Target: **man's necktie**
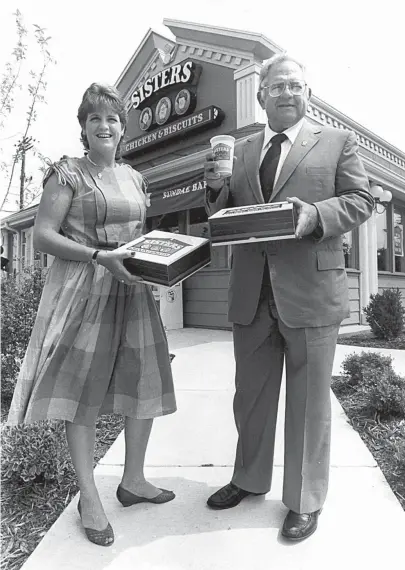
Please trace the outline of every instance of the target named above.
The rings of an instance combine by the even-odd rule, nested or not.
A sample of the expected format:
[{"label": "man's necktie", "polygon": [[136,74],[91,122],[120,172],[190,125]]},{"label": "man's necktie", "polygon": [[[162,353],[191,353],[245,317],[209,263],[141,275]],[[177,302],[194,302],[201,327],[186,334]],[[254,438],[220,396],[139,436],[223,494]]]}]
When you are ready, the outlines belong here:
[{"label": "man's necktie", "polygon": [[[269,202],[273,190],[275,177],[281,153],[281,143],[287,139],[287,137],[284,133],[280,133],[271,137],[271,145],[266,154],[261,164],[259,171],[262,192],[265,203]],[[260,296],[260,300],[266,298],[271,290],[271,286],[267,256],[266,256],[264,265],[263,278]]]},{"label": "man's necktie", "polygon": [[263,160],[259,170],[260,182],[264,200],[265,203],[269,202],[273,191],[275,177],[280,157],[281,149],[281,143],[287,139],[287,137],[284,133],[280,133],[271,138],[271,145],[266,154]]}]

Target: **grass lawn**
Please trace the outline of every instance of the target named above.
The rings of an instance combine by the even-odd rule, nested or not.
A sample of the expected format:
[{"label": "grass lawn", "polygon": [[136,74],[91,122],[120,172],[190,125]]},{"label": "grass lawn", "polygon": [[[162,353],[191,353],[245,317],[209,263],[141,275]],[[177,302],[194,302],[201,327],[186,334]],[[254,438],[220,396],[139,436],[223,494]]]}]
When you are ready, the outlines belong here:
[{"label": "grass lawn", "polygon": [[384,348],[400,350],[405,350],[405,331],[398,338],[387,341],[383,339],[376,339],[370,331],[364,331],[364,332],[340,334],[338,338],[338,344],[368,347],[379,348]]}]

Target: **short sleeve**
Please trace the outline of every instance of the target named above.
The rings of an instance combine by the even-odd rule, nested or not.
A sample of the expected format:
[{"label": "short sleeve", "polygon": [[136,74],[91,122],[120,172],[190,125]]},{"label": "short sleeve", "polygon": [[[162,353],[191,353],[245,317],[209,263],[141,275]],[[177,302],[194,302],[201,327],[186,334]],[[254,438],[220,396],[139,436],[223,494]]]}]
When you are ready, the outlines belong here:
[{"label": "short sleeve", "polygon": [[58,183],[63,186],[70,186],[73,191],[77,192],[80,182],[80,178],[78,172],[78,167],[74,158],[65,157],[57,162],[51,164],[45,173],[42,184],[44,188],[52,174],[54,174],[57,176]]},{"label": "short sleeve", "polygon": [[145,194],[146,194],[149,183],[146,177],[141,174],[141,173],[130,166],[130,165],[126,164],[127,169],[130,173],[131,177],[138,188]]}]

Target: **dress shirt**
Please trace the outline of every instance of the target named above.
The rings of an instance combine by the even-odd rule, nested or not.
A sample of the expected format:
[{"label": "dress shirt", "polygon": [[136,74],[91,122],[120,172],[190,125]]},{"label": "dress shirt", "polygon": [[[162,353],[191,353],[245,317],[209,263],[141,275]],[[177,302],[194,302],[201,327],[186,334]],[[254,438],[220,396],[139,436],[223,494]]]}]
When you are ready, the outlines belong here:
[{"label": "dress shirt", "polygon": [[[286,130],[282,131],[288,138],[281,143],[281,150],[280,157],[275,177],[273,189],[274,188],[280,173],[281,169],[286,158],[299,133],[305,119],[303,117],[299,122]],[[278,133],[274,132],[267,123],[265,127],[263,145],[260,158],[260,166],[267,151],[271,145],[271,138]],[[315,239],[321,239],[323,235],[323,231],[318,212],[318,224],[312,234]]]},{"label": "dress shirt", "polygon": [[[298,135],[304,121],[303,117],[299,122],[292,126],[282,132],[287,136],[287,139],[281,143],[281,152],[279,161],[274,181],[274,186],[275,186],[284,162],[290,150]],[[260,157],[260,166],[262,162],[267,151],[270,147],[272,143],[270,142],[272,137],[279,133],[272,131],[272,130],[267,123],[264,132],[264,138],[263,145]]]}]

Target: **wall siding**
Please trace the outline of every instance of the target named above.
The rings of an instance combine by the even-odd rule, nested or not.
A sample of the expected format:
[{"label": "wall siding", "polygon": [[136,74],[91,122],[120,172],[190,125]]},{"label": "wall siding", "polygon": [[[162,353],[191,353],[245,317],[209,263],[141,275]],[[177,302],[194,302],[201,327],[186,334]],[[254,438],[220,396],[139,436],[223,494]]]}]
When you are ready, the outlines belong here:
[{"label": "wall siding", "polygon": [[[210,328],[231,329],[232,327],[227,318],[227,306],[229,275],[229,269],[218,269],[210,267],[202,270],[183,282],[183,298],[184,326]],[[360,324],[359,272],[348,272],[348,276],[350,307],[350,317],[343,321],[343,325]]]},{"label": "wall siding", "polygon": [[349,292],[350,313],[349,317],[343,320],[342,325],[347,325],[360,324],[361,307],[360,306],[360,273],[357,271],[351,271],[350,268],[347,272]]},{"label": "wall siding", "polygon": [[378,292],[381,293],[385,289],[394,288],[398,288],[401,292],[402,298],[405,304],[405,274],[394,274],[378,273]]},{"label": "wall siding", "polygon": [[184,326],[197,327],[227,329],[231,329],[232,327],[227,318],[227,305],[229,278],[229,269],[220,269],[208,268],[202,270],[188,279],[183,284],[183,310]]}]

